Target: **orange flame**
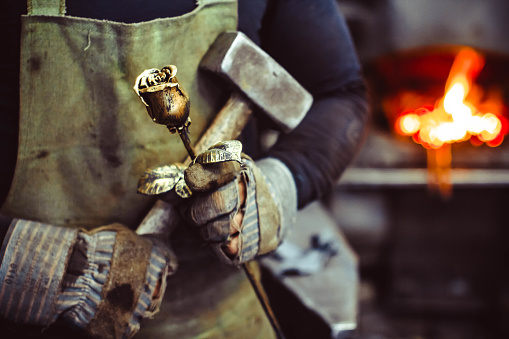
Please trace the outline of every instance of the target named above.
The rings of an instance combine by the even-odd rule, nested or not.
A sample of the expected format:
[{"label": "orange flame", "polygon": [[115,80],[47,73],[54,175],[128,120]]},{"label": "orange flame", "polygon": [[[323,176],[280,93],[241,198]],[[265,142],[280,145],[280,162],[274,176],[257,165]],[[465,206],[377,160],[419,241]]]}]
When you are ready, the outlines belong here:
[{"label": "orange flame", "polygon": [[427,148],[436,149],[447,143],[459,142],[471,139],[472,144],[481,144],[485,142],[490,146],[499,146],[507,132],[507,120],[502,115],[502,100],[500,94],[486,100],[482,100],[484,95],[482,89],[474,83],[484,65],[484,58],[471,48],[463,48],[456,57],[451,68],[445,87],[445,95],[436,104],[434,108],[430,109],[423,108],[402,114],[396,121],[396,130],[402,135],[413,135],[415,141]]}]

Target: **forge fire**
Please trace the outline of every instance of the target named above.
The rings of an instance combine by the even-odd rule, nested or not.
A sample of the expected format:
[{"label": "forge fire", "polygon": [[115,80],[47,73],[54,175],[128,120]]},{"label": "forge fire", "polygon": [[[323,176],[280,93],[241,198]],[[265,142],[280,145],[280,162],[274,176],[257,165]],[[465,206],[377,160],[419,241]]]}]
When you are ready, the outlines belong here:
[{"label": "forge fire", "polygon": [[428,148],[438,149],[446,143],[459,142],[469,140],[474,145],[480,145],[484,143],[492,147],[500,145],[508,131],[508,121],[504,113],[505,109],[501,95],[496,91],[485,91],[474,82],[484,66],[484,59],[481,54],[470,48],[463,48],[458,53],[451,68],[446,84],[444,96],[436,101],[434,105],[427,105],[416,109],[403,112],[395,123],[395,129],[399,134],[412,136],[414,141]]}]

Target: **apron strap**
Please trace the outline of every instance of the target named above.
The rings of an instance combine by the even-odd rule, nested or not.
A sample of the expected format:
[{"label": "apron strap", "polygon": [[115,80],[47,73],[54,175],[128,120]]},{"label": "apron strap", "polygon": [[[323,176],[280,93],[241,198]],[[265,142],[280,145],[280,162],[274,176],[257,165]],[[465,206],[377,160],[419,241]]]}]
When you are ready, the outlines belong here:
[{"label": "apron strap", "polygon": [[[27,14],[30,15],[60,16],[64,16],[66,11],[65,0],[27,0]],[[230,2],[231,1],[219,0],[198,0],[198,5],[207,5],[215,3],[224,2]]]},{"label": "apron strap", "polygon": [[27,14],[35,16],[37,15],[50,16],[64,16],[66,11],[65,0],[27,0]]},{"label": "apron strap", "polygon": [[197,0],[197,4],[200,5],[208,5],[212,4],[219,3],[231,2],[231,0]]}]

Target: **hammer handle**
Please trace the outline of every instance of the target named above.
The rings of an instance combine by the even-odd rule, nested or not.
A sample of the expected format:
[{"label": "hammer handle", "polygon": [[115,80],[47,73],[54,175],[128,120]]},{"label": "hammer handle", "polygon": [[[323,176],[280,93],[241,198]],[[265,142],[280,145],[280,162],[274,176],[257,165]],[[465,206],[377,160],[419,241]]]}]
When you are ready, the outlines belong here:
[{"label": "hammer handle", "polygon": [[[211,146],[220,141],[233,140],[237,138],[247,123],[252,112],[251,108],[245,99],[239,93],[233,93],[221,110],[216,116],[209,127],[197,143],[194,148],[197,154],[199,154],[206,150]],[[190,164],[191,160],[188,156],[184,163],[186,166]]]}]

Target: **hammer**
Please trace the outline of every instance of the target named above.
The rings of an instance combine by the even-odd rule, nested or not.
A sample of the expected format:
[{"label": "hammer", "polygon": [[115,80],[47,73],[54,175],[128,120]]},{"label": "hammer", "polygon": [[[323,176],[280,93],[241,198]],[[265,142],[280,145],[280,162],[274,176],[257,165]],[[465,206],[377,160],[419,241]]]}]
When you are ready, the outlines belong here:
[{"label": "hammer", "polygon": [[[284,133],[290,132],[299,124],[311,106],[313,100],[311,95],[280,65],[241,32],[224,32],[218,36],[202,59],[200,65],[200,71],[215,74],[224,80],[232,88],[232,94],[206,131],[192,150],[185,136],[180,135],[190,155],[185,162],[187,166],[191,161],[191,157],[204,151],[219,141],[232,140],[238,137],[248,120],[253,110],[263,113],[274,122],[277,127]],[[161,224],[170,222],[170,229],[166,228],[165,232],[171,232],[172,227],[176,226],[172,215],[176,212],[174,206],[159,200],[141,223],[137,230],[138,234],[160,233]],[[277,324],[259,284],[254,278],[252,272],[247,266],[242,265],[253,287],[277,334],[282,338],[282,333]],[[185,121],[177,122],[172,121],[170,126],[167,120],[163,119],[158,123],[166,124],[170,129],[175,128],[186,130]],[[155,122],[153,109],[146,108]],[[187,120],[187,112],[178,112]],[[172,105],[171,101],[162,105],[168,107]]]},{"label": "hammer", "polygon": [[200,64],[200,69],[210,73],[216,74],[228,83],[233,90],[228,101],[197,144],[195,149],[200,153],[218,141],[236,139],[247,122],[254,107],[263,113],[274,122],[284,132],[290,132],[300,123],[312,104],[312,96],[279,64],[241,32],[226,32],[219,35],[203,58]]}]

